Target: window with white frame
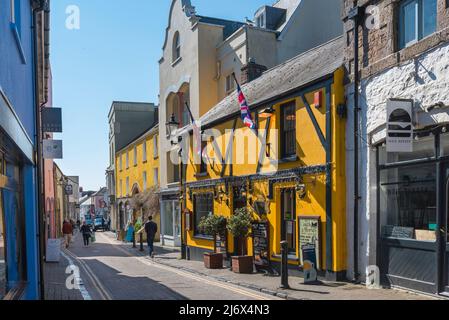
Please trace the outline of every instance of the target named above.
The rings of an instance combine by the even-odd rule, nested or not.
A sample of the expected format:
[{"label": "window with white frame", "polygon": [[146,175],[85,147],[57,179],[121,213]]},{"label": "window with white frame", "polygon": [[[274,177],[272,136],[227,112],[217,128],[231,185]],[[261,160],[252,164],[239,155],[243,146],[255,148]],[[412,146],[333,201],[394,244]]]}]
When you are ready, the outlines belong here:
[{"label": "window with white frame", "polygon": [[153,171],[153,176],[154,182],[153,180],[154,186],[160,185],[159,184],[159,179],[158,168],[154,168]]},{"label": "window with white frame", "polygon": [[137,146],[134,146],[133,153],[134,166],[137,166]]},{"label": "window with white frame", "polygon": [[146,191],[147,189],[147,173],[145,170],[143,173],[143,190]]},{"label": "window with white frame", "polygon": [[122,198],[123,196],[123,182],[120,178],[119,185],[119,193]]},{"label": "window with white frame", "polygon": [[119,157],[119,170],[122,171],[123,169],[123,159],[121,154]]},{"label": "window with white frame", "polygon": [[265,28],[266,26],[266,18],[265,11],[262,12],[262,13],[257,16],[256,17],[256,26],[260,28]]},{"label": "window with white frame", "polygon": [[127,177],[126,180],[126,195],[129,195],[130,193],[129,182],[130,184],[129,177]]},{"label": "window with white frame", "polygon": [[228,95],[232,93],[235,89],[235,82],[232,74],[231,74],[226,77],[226,82],[225,86],[226,94]]},{"label": "window with white frame", "polygon": [[173,49],[172,47],[173,53],[172,61],[175,62],[181,57],[181,45],[180,36],[179,32],[176,32],[173,39]]},{"label": "window with white frame", "polygon": [[126,152],[126,169],[129,169],[129,152]]},{"label": "window with white frame", "polygon": [[407,47],[430,35],[436,31],[437,23],[437,0],[403,0],[399,6],[399,45],[400,49]]},{"label": "window with white frame", "polygon": [[153,138],[153,157],[156,158],[157,158],[159,154],[158,149],[158,137],[156,134]]},{"label": "window with white frame", "polygon": [[143,150],[142,153],[143,151],[143,162],[146,162],[147,160],[147,141],[144,141],[142,146]]}]

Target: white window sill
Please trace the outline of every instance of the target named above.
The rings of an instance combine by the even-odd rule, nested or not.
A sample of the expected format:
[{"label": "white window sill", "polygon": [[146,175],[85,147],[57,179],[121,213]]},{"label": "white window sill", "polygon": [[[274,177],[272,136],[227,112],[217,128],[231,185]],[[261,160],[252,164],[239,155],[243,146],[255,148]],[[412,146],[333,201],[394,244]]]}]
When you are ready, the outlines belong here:
[{"label": "white window sill", "polygon": [[177,58],[175,61],[172,62],[171,66],[174,67],[179,63],[182,61],[182,57]]}]

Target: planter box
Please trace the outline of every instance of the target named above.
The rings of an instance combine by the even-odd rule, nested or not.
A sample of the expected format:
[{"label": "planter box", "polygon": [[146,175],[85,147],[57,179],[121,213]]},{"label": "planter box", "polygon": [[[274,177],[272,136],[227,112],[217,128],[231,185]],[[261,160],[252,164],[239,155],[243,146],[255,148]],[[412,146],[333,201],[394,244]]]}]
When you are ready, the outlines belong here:
[{"label": "planter box", "polygon": [[204,264],[206,268],[211,269],[222,269],[223,267],[223,254],[219,253],[205,253],[203,257],[204,257]]},{"label": "planter box", "polygon": [[233,257],[232,258],[232,271],[236,273],[247,274],[252,274],[253,272],[254,265],[252,256],[235,256]]}]

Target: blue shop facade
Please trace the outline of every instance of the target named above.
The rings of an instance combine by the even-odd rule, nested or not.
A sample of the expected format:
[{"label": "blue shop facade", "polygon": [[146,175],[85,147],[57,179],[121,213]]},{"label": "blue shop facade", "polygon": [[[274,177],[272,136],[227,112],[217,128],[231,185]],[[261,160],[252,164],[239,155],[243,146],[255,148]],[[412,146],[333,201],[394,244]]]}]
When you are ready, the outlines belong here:
[{"label": "blue shop facade", "polygon": [[26,0],[2,0],[0,11],[0,172],[0,299],[40,299],[40,273],[41,269],[39,244],[38,171],[37,149],[40,143],[38,133],[37,111],[45,86],[45,52],[43,44],[44,36],[44,9],[48,7],[48,1]]}]

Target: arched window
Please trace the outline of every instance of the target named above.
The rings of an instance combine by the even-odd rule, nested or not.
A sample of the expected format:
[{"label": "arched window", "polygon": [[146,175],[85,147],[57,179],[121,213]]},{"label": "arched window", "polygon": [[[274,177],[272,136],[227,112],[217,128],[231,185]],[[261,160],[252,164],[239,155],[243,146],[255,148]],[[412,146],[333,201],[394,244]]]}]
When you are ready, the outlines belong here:
[{"label": "arched window", "polygon": [[176,32],[174,36],[173,43],[173,63],[181,57],[181,48],[180,37],[179,32]]}]

